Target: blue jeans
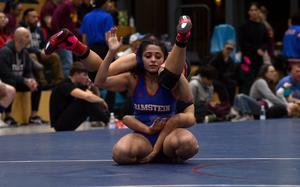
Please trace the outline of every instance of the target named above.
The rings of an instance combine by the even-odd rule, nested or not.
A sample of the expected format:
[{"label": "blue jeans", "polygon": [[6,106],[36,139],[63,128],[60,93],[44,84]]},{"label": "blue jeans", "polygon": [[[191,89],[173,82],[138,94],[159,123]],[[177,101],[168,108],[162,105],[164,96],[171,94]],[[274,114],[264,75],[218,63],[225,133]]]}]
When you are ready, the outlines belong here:
[{"label": "blue jeans", "polygon": [[253,98],[247,95],[243,94],[237,94],[234,99],[234,103],[233,107],[242,115],[260,115],[260,103]]},{"label": "blue jeans", "polygon": [[64,77],[68,77],[69,75],[70,67],[73,63],[73,56],[71,51],[63,49],[59,49],[61,50],[57,50],[57,52],[59,56],[63,67]]}]

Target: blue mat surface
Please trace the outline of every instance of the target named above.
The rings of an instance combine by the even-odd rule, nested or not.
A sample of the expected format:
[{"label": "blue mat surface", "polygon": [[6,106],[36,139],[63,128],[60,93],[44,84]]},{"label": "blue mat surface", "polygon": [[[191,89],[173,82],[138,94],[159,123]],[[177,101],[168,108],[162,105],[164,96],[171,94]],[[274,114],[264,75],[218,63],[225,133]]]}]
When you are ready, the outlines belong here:
[{"label": "blue mat surface", "polygon": [[131,186],[252,186],[279,186],[283,185],[290,186],[300,185],[300,137],[300,119],[281,119],[279,120],[253,121],[234,123],[228,122],[194,126],[191,130],[200,143],[200,152],[193,158],[182,164],[155,164],[119,166],[114,163],[111,158],[111,149],[118,139],[131,131],[127,129],[118,129],[114,130],[104,129],[89,131],[23,135],[5,136],[0,136],[0,186]]}]

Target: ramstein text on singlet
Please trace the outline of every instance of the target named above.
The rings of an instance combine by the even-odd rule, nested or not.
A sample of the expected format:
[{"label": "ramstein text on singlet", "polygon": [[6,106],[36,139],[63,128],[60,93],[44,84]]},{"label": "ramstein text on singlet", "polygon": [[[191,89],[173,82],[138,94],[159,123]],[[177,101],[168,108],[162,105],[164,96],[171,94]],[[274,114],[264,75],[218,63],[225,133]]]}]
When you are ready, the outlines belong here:
[{"label": "ramstein text on singlet", "polygon": [[135,110],[144,111],[162,112],[169,112],[171,110],[171,106],[169,105],[163,105],[147,104],[134,104],[134,106]]}]

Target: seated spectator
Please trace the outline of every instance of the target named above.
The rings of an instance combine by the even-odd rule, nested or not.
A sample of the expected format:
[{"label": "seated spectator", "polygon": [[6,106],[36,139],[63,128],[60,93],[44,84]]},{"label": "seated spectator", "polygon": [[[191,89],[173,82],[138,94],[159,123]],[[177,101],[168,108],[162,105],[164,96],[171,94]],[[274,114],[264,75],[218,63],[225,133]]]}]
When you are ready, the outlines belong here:
[{"label": "seated spectator", "polygon": [[275,105],[266,110],[266,117],[267,119],[282,118],[289,118],[287,117],[295,118],[299,118],[300,116],[300,105],[296,103],[288,103],[288,104],[284,106],[282,105]]},{"label": "seated spectator", "polygon": [[11,86],[0,81],[0,127],[2,127],[9,126],[4,122],[2,120],[1,115],[4,111],[6,107],[7,108],[10,105],[13,100],[15,96],[16,92],[15,88]]},{"label": "seated spectator", "polygon": [[248,96],[244,94],[240,94],[235,97],[234,105],[233,107],[240,113],[231,121],[238,121],[249,120],[254,119],[254,116],[260,115],[261,105],[265,105],[266,110],[267,109],[275,105],[278,105],[286,107],[285,102],[275,95],[275,85],[277,81],[277,74],[275,69],[273,65],[269,64],[264,64],[261,68],[258,75],[259,78],[252,84],[250,91],[250,95]]},{"label": "seated spectator", "polygon": [[53,53],[47,56],[44,54],[45,38],[41,28],[38,24],[38,14],[36,10],[31,8],[29,8],[24,11],[23,15],[23,19],[20,25],[28,29],[31,33],[32,38],[31,39],[31,44],[28,50],[32,59],[34,63],[34,72],[37,80],[40,86],[44,89],[53,86],[58,83],[64,79],[63,70],[59,57],[57,53]]},{"label": "seated spectator", "polygon": [[8,19],[7,29],[9,33],[14,33],[17,26],[18,25],[17,20],[17,19],[20,15],[23,9],[23,3],[21,1],[17,0],[8,0],[10,1],[6,1],[5,6],[3,10]]},{"label": "seated spectator", "polygon": [[[40,100],[41,92],[35,79],[32,73],[32,61],[29,56],[26,46],[28,46],[30,42],[31,35],[28,29],[21,27],[16,29],[14,35],[14,39],[0,49],[0,61],[1,65],[0,72],[0,77],[2,81],[8,84],[13,86],[17,91],[24,92],[28,91],[32,92],[31,96],[32,108],[32,112],[28,123],[38,124],[42,124],[47,122],[43,120],[37,115]],[[6,110],[5,122],[10,125],[17,125],[17,122],[10,116],[11,110],[11,104]]]},{"label": "seated spectator", "polygon": [[53,34],[54,34],[51,23],[53,14],[57,7],[62,1],[63,0],[47,0],[42,7],[40,12],[41,24],[41,26],[46,40],[47,38]]},{"label": "seated spectator", "polygon": [[129,42],[129,46],[130,44],[129,48],[128,48],[124,51],[118,52],[117,55],[118,58],[122,56],[124,56],[132,53],[136,53],[136,51],[141,41],[142,38],[143,40],[143,34],[142,36],[139,32],[135,33],[131,35],[130,34]]},{"label": "seated spectator", "polygon": [[231,56],[230,56],[234,49],[234,43],[230,40],[225,42],[224,47],[222,51],[218,52],[214,55],[213,56],[210,61],[210,64],[216,68],[217,72],[217,78],[215,81],[220,83],[224,85],[226,88],[229,95],[230,103],[233,104],[233,101],[236,91],[238,76],[238,67],[235,63]]},{"label": "seated spectator", "polygon": [[2,48],[8,41],[12,40],[13,36],[10,32],[9,34],[7,27],[6,27],[8,23],[8,19],[4,13],[2,12],[0,12],[0,48]]},{"label": "seated spectator", "polygon": [[[225,115],[229,112],[230,106],[225,103],[216,104],[212,99],[213,98],[214,90],[213,82],[217,76],[216,71],[216,69],[212,66],[208,65],[206,66],[200,67],[199,74],[195,76],[192,77],[190,82],[189,84],[192,90],[193,95],[194,99],[195,109],[195,113],[196,119],[198,123],[203,121],[206,115],[216,115],[219,119],[225,117]],[[226,94],[226,89],[225,91],[224,89],[222,94]]]},{"label": "seated spectator", "polygon": [[[298,63],[294,62],[296,63],[290,63],[291,71],[290,69],[290,74],[280,80],[278,84],[276,85],[277,95],[284,100],[286,100],[285,97],[289,97],[288,98],[287,102],[300,102],[300,63]],[[287,91],[285,92],[283,92],[279,90],[281,88]]]},{"label": "seated spectator", "polygon": [[80,62],[75,62],[71,67],[69,77],[64,80],[56,86],[54,88],[51,94],[50,101],[50,112],[51,126],[57,131],[71,131],[77,129],[80,125],[83,122],[89,117],[100,122],[107,123],[109,119],[109,113],[107,110],[107,105],[105,101],[100,97],[96,94],[91,92],[89,88],[91,82],[88,76],[87,71],[83,64]]}]

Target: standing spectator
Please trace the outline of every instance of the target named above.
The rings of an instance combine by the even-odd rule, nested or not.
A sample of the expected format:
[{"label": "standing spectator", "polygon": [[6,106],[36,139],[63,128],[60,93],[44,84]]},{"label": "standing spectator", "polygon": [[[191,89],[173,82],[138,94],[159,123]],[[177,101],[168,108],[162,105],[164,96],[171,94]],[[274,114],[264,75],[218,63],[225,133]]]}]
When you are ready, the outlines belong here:
[{"label": "standing spectator", "polygon": [[12,34],[8,32],[8,28],[7,26],[8,22],[8,18],[6,16],[3,12],[0,12],[0,48],[2,48],[5,44],[11,40],[12,40],[13,36]]},{"label": "standing spectator", "polygon": [[[90,49],[94,51],[95,51],[103,60],[108,50],[108,47],[105,40],[105,33],[111,29],[114,26],[113,19],[110,13],[106,12],[103,8],[107,2],[109,0],[97,0],[99,1],[95,1],[95,9],[89,13],[84,16],[80,30],[83,35],[83,39],[84,43],[88,45]],[[109,110],[112,111],[114,110],[115,97],[115,93],[108,91],[105,99],[109,106]],[[94,80],[96,75],[96,71],[94,72],[89,73],[90,78],[91,76],[92,81]]]},{"label": "standing spectator", "polygon": [[10,0],[6,2],[3,12],[5,13],[8,19],[8,21],[7,28],[9,33],[14,33],[14,32],[16,28],[18,23],[17,19],[20,15],[22,11],[23,7],[23,4],[18,0]]},{"label": "standing spectator", "polygon": [[228,92],[229,96],[230,103],[233,104],[233,102],[236,91],[238,76],[238,71],[237,73],[238,68],[234,61],[231,57],[231,53],[233,52],[234,48],[234,44],[231,40],[227,41],[226,40],[223,50],[215,54],[210,61],[210,63],[217,71],[217,79],[214,81],[218,82],[224,86],[225,86]]},{"label": "standing spectator", "polygon": [[118,11],[116,3],[117,3],[116,0],[107,0],[105,4],[104,5],[103,9],[112,15],[114,23],[114,25],[118,25],[119,22],[118,21],[119,17],[118,19]]},{"label": "standing spectator", "polygon": [[[40,100],[41,92],[36,81],[33,76],[32,61],[29,56],[28,52],[26,48],[30,43],[31,34],[30,34],[29,30],[23,27],[16,28],[14,35],[14,40],[13,40],[0,49],[0,61],[1,65],[0,72],[0,77],[2,81],[13,86],[16,90],[22,92],[27,91],[31,91],[32,93],[31,95],[32,111],[29,121],[29,123],[40,124],[46,123],[37,114],[38,109]],[[10,125],[16,125],[17,123],[11,116],[11,106],[7,108],[5,122]]]},{"label": "standing spectator", "polygon": [[106,123],[108,122],[109,114],[106,110],[107,109],[107,105],[103,99],[91,92],[88,88],[90,81],[88,77],[87,71],[84,66],[81,62],[75,62],[71,68],[69,77],[57,85],[53,90],[51,94],[50,103],[50,110],[51,126],[57,131],[69,131],[77,129],[81,123],[85,121],[88,116],[96,120]]},{"label": "standing spectator", "polygon": [[54,34],[53,30],[51,25],[52,19],[53,14],[56,9],[58,5],[58,4],[62,2],[62,0],[46,0],[46,1],[41,10],[40,14],[41,22],[41,26],[43,29],[44,35],[46,39],[53,34]]},{"label": "standing spectator", "polygon": [[[56,32],[60,31],[62,28],[66,28],[73,32],[75,35],[80,36],[77,26],[78,17],[77,12],[77,8],[82,2],[82,0],[66,0],[59,4],[53,15],[51,23],[53,31]],[[69,74],[70,66],[73,62],[73,57],[71,52],[66,50],[61,49],[57,51],[60,57],[61,61],[63,65],[64,76],[67,77]]]},{"label": "standing spectator", "polygon": [[4,127],[8,125],[6,123],[2,121],[2,114],[5,110],[11,103],[13,100],[15,96],[16,92],[15,88],[10,85],[4,83],[0,81],[0,127]]},{"label": "standing spectator", "polygon": [[92,5],[90,0],[83,0],[83,1],[80,6],[77,7],[78,19],[78,26],[80,26],[85,15],[93,10],[93,5]]},{"label": "standing spectator", "polygon": [[99,0],[95,2],[95,9],[89,13],[85,15],[82,24],[80,28],[80,30],[83,35],[83,39],[84,43],[85,43],[103,59],[104,59],[105,56],[108,50],[108,46],[106,45],[105,38],[105,33],[111,29],[114,25],[112,15],[102,9],[107,0]]},{"label": "standing spectator", "polygon": [[300,11],[299,11],[292,16],[291,20],[291,24],[286,32],[285,32],[283,40],[283,55],[287,58],[289,63],[300,63]]},{"label": "standing spectator", "polygon": [[55,53],[46,56],[43,50],[45,45],[45,39],[44,35],[40,26],[38,26],[38,15],[37,11],[31,8],[25,10],[23,16],[23,21],[20,25],[29,29],[31,33],[32,38],[31,39],[30,52],[33,53],[33,57],[36,62],[34,63],[40,63],[43,65],[42,74],[43,79],[45,79],[45,73],[50,71],[50,80],[43,80],[47,82],[45,86],[54,85],[58,83],[63,80],[64,77],[62,67],[59,56]]},{"label": "standing spectator", "polygon": [[268,11],[266,7],[265,6],[261,6],[259,9],[259,16],[260,22],[264,24],[267,30],[268,36],[268,41],[267,50],[264,55],[263,58],[264,58],[264,62],[271,63],[272,59],[274,58],[275,42],[274,34],[274,30],[270,23],[269,23],[267,19]]},{"label": "standing spectator", "polygon": [[267,48],[268,42],[268,38],[267,31],[264,25],[259,22],[259,5],[256,3],[251,3],[248,13],[249,17],[248,21],[240,27],[239,32],[239,41],[240,49],[242,53],[242,56],[250,60],[244,61],[241,62],[242,67],[245,63],[250,67],[246,68],[248,69],[242,68],[241,78],[240,91],[242,93],[248,94],[251,86],[255,79],[260,68],[263,63],[263,56]]}]

